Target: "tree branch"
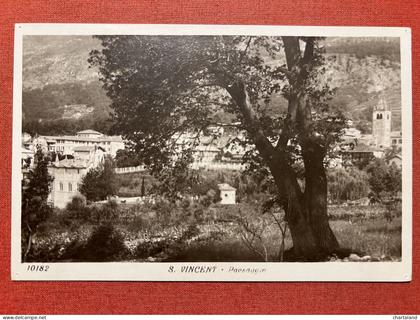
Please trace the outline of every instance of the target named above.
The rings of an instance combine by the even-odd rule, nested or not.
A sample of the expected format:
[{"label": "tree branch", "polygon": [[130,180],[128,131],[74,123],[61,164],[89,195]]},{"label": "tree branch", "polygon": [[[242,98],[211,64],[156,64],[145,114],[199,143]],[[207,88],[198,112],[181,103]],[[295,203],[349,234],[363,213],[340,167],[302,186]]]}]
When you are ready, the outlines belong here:
[{"label": "tree branch", "polygon": [[282,38],[284,45],[286,58],[287,66],[288,70],[291,71],[297,66],[301,58],[301,55],[299,41],[298,37],[283,36]]},{"label": "tree branch", "polygon": [[239,111],[243,118],[245,123],[245,126],[250,134],[258,150],[263,156],[266,159],[270,159],[274,150],[273,146],[269,140],[265,135],[260,122],[255,112],[252,107],[246,88],[245,84],[240,79],[235,82],[227,86],[226,89],[233,99],[238,107]]},{"label": "tree branch", "polygon": [[303,64],[308,64],[312,62],[312,60],[314,53],[314,37],[313,39],[312,37],[307,39],[304,53],[302,61]]},{"label": "tree branch", "polygon": [[252,36],[250,36],[248,41],[244,50],[241,54],[239,61],[238,65],[239,64],[241,64],[242,60],[246,53],[250,45],[252,38]]}]

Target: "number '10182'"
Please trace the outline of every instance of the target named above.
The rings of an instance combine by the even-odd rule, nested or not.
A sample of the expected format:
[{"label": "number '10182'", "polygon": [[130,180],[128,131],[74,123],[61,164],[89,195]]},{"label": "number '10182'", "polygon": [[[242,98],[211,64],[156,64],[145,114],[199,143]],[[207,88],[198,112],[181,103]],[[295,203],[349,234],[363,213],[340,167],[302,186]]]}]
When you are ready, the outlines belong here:
[{"label": "number '10182'", "polygon": [[47,272],[49,268],[49,266],[47,265],[28,265],[27,267],[27,271],[34,272]]}]

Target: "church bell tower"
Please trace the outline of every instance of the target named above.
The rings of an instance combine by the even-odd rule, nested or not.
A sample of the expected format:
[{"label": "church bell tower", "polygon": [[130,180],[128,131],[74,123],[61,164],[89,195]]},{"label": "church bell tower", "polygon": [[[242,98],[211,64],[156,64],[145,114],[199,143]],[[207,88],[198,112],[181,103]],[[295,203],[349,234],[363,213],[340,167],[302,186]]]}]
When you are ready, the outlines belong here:
[{"label": "church bell tower", "polygon": [[378,103],[375,107],[373,111],[372,126],[372,135],[375,142],[376,147],[383,148],[387,148],[391,146],[391,112],[385,99],[381,97]]}]

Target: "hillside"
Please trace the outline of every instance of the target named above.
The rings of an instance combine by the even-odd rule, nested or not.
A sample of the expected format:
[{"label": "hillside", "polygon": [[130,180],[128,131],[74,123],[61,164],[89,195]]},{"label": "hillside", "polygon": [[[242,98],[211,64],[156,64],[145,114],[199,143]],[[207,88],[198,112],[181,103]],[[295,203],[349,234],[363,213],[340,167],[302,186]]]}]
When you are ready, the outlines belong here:
[{"label": "hillside", "polygon": [[[110,127],[109,119],[110,103],[100,83],[97,69],[89,67],[87,60],[91,50],[100,48],[99,41],[89,36],[25,36],[24,41],[23,68],[23,113],[25,130],[45,134],[71,133],[78,129],[95,128],[106,133]],[[400,64],[398,39],[388,38],[340,38],[327,38],[324,42],[327,60],[326,79],[332,87],[337,88],[336,94],[331,103],[355,120],[355,124],[365,132],[370,132],[371,112],[378,99],[380,94],[384,95],[393,112],[393,130],[398,130],[400,126],[401,101],[400,96]],[[285,103],[281,97],[272,102],[284,107]]]},{"label": "hillside", "polygon": [[97,70],[89,67],[87,60],[89,53],[91,50],[100,48],[100,41],[90,36],[25,36],[23,40],[23,86],[24,90],[40,89],[50,85],[57,85],[71,83],[83,83],[98,82],[98,77]]},{"label": "hillside", "polygon": [[338,89],[332,102],[354,119],[359,128],[366,132],[370,132],[372,110],[377,103],[380,95],[384,96],[392,112],[392,130],[399,130],[401,126],[401,106],[400,67],[399,38],[375,38],[374,40],[366,38],[330,38],[326,43],[327,70],[326,75],[331,86]]},{"label": "hillside", "polygon": [[100,42],[90,36],[25,36],[23,42],[24,46],[23,63],[23,108],[24,130],[32,133],[47,134],[69,134],[82,129],[91,128],[105,132],[110,128],[109,118],[110,108],[110,101],[106,95],[99,80],[98,70],[90,67],[87,59],[91,50],[100,48]]}]

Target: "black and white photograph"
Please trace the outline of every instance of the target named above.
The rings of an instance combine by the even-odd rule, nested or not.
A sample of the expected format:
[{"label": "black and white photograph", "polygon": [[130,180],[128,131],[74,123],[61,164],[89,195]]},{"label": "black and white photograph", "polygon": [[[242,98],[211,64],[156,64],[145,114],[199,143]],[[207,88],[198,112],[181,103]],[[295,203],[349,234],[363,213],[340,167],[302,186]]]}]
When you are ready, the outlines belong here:
[{"label": "black and white photograph", "polygon": [[16,26],[15,46],[12,247],[12,278],[18,280],[300,281],[409,281],[411,277],[411,66],[410,30],[402,28],[214,26],[194,25],[23,25]]}]

